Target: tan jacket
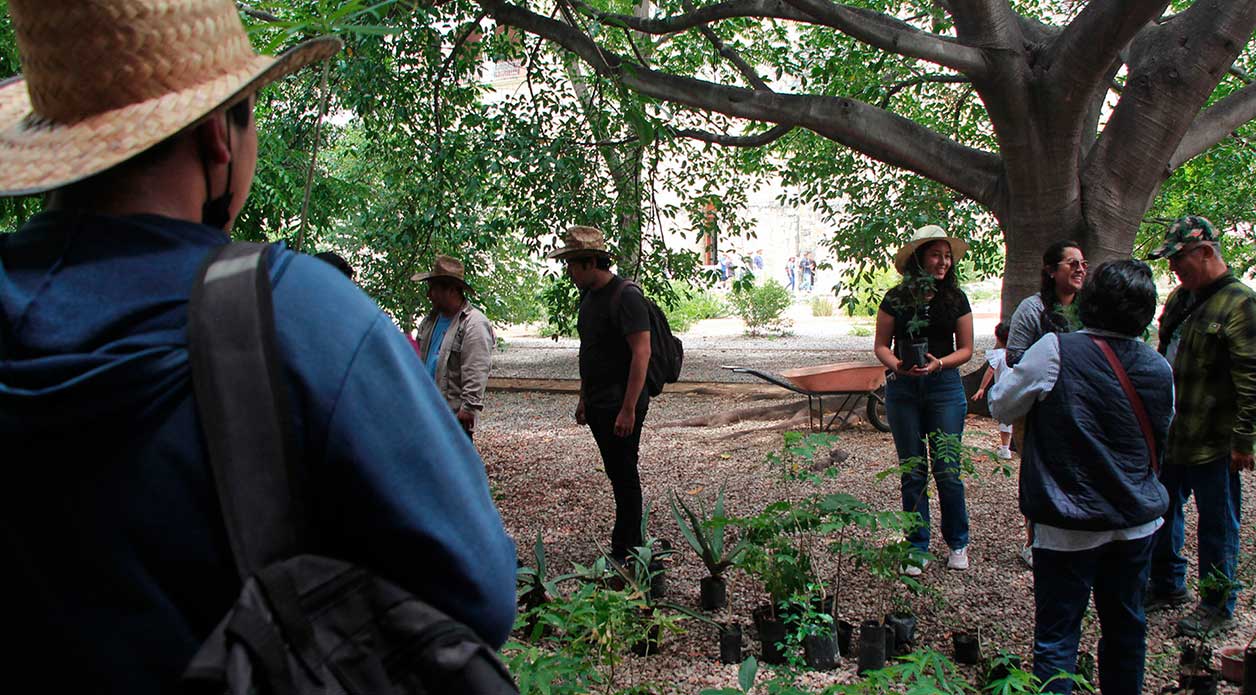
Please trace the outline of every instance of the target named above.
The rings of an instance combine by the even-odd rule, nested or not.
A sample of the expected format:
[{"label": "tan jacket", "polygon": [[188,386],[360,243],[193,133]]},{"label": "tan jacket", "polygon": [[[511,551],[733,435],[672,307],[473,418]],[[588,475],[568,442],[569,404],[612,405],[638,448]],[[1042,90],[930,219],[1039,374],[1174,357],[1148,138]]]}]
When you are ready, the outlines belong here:
[{"label": "tan jacket", "polygon": [[[492,350],[495,344],[495,336],[491,325],[483,313],[467,302],[450,324],[438,349],[435,384],[455,412],[462,409],[475,413],[477,421],[492,364]],[[427,355],[438,313],[432,311],[419,323],[417,340],[421,356]]]}]

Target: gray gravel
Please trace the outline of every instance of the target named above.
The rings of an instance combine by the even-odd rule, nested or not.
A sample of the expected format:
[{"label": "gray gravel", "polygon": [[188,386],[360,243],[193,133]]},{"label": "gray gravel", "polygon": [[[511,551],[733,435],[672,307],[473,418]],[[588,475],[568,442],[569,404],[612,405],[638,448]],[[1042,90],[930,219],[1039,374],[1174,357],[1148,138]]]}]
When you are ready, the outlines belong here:
[{"label": "gray gravel", "polygon": [[[681,381],[738,383],[761,382],[755,377],[722,369],[721,365],[737,365],[773,372],[791,368],[847,361],[875,361],[872,338],[844,335],[796,335],[779,338],[753,338],[741,336],[681,334],[686,353]],[[578,340],[522,336],[507,338],[504,349],[495,353],[492,375],[497,378],[574,379],[578,377]],[[965,372],[980,367],[984,359],[984,350],[994,345],[991,337],[977,336],[976,343],[978,353],[965,368]]]}]

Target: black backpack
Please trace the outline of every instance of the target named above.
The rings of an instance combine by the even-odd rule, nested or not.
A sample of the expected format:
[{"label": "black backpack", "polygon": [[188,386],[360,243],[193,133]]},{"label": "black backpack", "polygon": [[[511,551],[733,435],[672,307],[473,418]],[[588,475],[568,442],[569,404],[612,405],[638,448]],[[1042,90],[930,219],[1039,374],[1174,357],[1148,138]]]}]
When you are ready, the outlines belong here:
[{"label": "black backpack", "polygon": [[612,311],[618,317],[619,302],[624,289],[630,286],[641,292],[647,306],[650,328],[650,340],[651,354],[646,377],[646,389],[651,397],[656,397],[663,391],[665,384],[678,382],[681,373],[684,355],[682,341],[673,334],[665,314],[654,301],[645,296],[639,285],[632,281],[622,280],[615,289],[611,298]]},{"label": "black backpack", "polygon": [[236,243],[210,254],[193,290],[189,312],[189,347],[195,395],[233,556],[244,584],[236,603],[195,655],[183,676],[184,692],[242,695],[490,693],[497,695],[518,694],[512,679],[494,652],[474,631],[403,589],[361,567],[337,559],[307,553],[316,547],[305,502],[302,468],[291,457],[289,415],[275,343],[272,301],[264,245]]}]

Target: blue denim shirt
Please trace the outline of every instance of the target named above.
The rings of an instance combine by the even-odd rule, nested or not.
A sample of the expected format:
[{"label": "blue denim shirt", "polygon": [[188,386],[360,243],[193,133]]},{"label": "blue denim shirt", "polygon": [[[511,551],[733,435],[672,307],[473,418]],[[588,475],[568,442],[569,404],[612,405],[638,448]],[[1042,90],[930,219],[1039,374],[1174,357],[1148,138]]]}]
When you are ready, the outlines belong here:
[{"label": "blue denim shirt", "polygon": [[[190,386],[186,344],[187,303],[193,280],[207,253],[228,240],[220,230],[157,216],[119,218],[45,212],[14,234],[0,235],[0,441],[4,442],[6,481],[0,492],[0,549],[6,559],[5,586],[17,600],[5,618],[26,646],[72,665],[57,680],[59,691],[171,693],[187,661],[234,600],[240,585],[227,543]],[[321,543],[319,551],[370,567],[468,624],[494,645],[503,644],[513,623],[515,552],[489,494],[484,467],[403,335],[374,303],[335,269],[320,261],[276,246],[269,255],[278,342],[298,454],[308,469]]]}]

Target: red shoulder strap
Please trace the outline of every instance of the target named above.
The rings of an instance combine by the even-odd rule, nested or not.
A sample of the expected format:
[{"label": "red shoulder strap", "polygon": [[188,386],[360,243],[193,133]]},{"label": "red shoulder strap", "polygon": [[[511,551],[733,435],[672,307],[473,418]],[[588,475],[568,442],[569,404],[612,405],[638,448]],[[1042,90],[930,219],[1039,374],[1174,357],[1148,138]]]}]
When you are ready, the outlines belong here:
[{"label": "red shoulder strap", "polygon": [[1097,335],[1090,335],[1091,340],[1096,344],[1103,353],[1116,375],[1130,402],[1146,441],[1151,458],[1151,465],[1154,472],[1159,473],[1159,460],[1150,421],[1142,401],[1129,379],[1127,373],[1107,341]]}]

